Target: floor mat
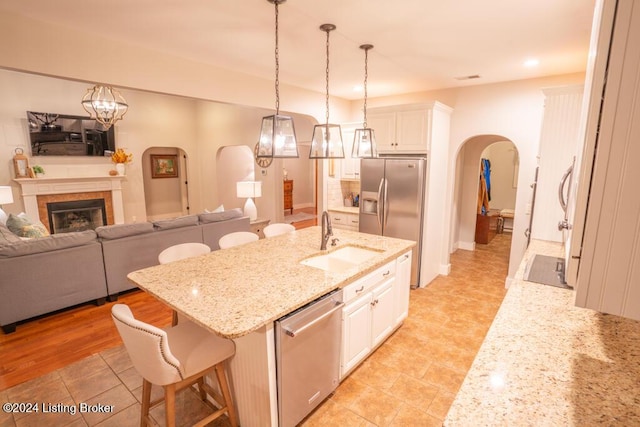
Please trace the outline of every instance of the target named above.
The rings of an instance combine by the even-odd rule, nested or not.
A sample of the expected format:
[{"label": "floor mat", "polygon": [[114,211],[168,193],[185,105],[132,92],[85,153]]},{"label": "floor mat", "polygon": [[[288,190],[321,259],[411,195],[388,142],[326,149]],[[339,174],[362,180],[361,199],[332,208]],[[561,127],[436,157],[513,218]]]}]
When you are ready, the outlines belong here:
[{"label": "floor mat", "polygon": [[284,222],[287,223],[299,222],[301,221],[308,220],[316,218],[316,215],[315,215],[302,212],[301,213],[297,213],[292,215],[285,215]]},{"label": "floor mat", "polygon": [[525,280],[528,281],[567,289],[571,289],[571,287],[567,285],[564,279],[564,271],[565,263],[563,258],[540,255],[535,255],[532,261],[531,261],[525,274]]}]

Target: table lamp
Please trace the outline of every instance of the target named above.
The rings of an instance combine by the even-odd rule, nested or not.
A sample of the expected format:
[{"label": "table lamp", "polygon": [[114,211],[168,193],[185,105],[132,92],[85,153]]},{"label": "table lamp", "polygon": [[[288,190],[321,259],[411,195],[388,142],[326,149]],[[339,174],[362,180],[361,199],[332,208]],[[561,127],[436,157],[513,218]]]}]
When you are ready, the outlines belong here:
[{"label": "table lamp", "polygon": [[261,181],[242,181],[237,183],[237,197],[242,198],[247,198],[246,202],[244,206],[244,215],[249,217],[251,221],[257,220],[257,209],[254,202],[251,198],[261,197]]},{"label": "table lamp", "polygon": [[0,223],[6,223],[7,214],[3,211],[2,206],[4,204],[10,204],[14,202],[12,192],[11,186],[0,186]]}]

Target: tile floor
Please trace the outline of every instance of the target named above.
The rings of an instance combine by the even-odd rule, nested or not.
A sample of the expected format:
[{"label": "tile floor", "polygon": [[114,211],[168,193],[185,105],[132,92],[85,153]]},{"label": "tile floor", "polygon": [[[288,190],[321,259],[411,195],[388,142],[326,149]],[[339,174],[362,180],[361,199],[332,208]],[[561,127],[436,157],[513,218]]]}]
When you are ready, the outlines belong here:
[{"label": "tile floor", "polygon": [[[437,278],[428,287],[411,291],[410,314],[404,325],[342,383],[333,395],[303,422],[303,426],[440,426],[477,352],[505,294],[504,281],[507,273],[511,234],[500,234],[488,245],[477,245],[476,251],[458,251],[452,255],[452,270],[450,275]],[[37,413],[13,415],[0,411],[0,427],[46,426],[139,426],[141,379],[132,366],[125,350],[121,346],[106,350],[53,372],[0,392],[0,402],[47,402],[52,404],[48,413]],[[179,396],[177,404],[180,425],[191,425],[198,415],[210,411],[190,390]],[[113,405],[113,412],[89,412],[73,414],[63,406],[75,408],[77,403]],[[160,426],[164,424],[163,406],[151,411]],[[224,418],[211,425],[219,427],[228,425]],[[161,391],[155,388],[153,398]]]}]

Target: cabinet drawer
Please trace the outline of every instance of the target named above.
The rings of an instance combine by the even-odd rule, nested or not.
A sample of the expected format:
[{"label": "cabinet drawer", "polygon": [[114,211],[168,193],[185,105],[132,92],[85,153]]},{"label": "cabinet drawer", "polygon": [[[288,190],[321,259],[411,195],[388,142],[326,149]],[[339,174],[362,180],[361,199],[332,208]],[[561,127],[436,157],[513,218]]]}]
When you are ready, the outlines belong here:
[{"label": "cabinet drawer", "polygon": [[396,266],[396,262],[393,261],[377,269],[343,288],[343,297],[345,302],[347,302],[354,298],[362,295],[379,283],[395,275]]},{"label": "cabinet drawer", "polygon": [[289,181],[284,181],[283,186],[284,191],[287,192],[287,191],[291,192],[293,189],[293,181],[291,180],[287,180]]}]

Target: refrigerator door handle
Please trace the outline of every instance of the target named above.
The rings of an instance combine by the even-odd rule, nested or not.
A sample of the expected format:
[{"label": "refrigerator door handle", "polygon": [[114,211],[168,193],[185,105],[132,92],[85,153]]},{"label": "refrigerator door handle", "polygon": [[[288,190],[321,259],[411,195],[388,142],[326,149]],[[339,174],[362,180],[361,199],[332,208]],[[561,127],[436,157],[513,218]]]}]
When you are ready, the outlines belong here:
[{"label": "refrigerator door handle", "polygon": [[387,201],[382,198],[383,195],[382,190],[383,190],[383,186],[385,179],[381,178],[379,185],[378,191],[377,210],[376,212],[377,216],[377,220],[380,230],[381,234],[382,232],[382,217],[383,211],[382,213],[383,206],[386,202]]},{"label": "refrigerator door handle", "polygon": [[564,194],[565,186],[573,171],[573,164],[567,170],[561,179],[558,189],[558,197],[561,207],[565,214],[565,221],[566,219],[567,208],[567,204],[568,200],[565,200]]},{"label": "refrigerator door handle", "polygon": [[384,182],[384,227],[386,228],[388,220],[389,212],[388,191],[388,181],[385,177]]}]

